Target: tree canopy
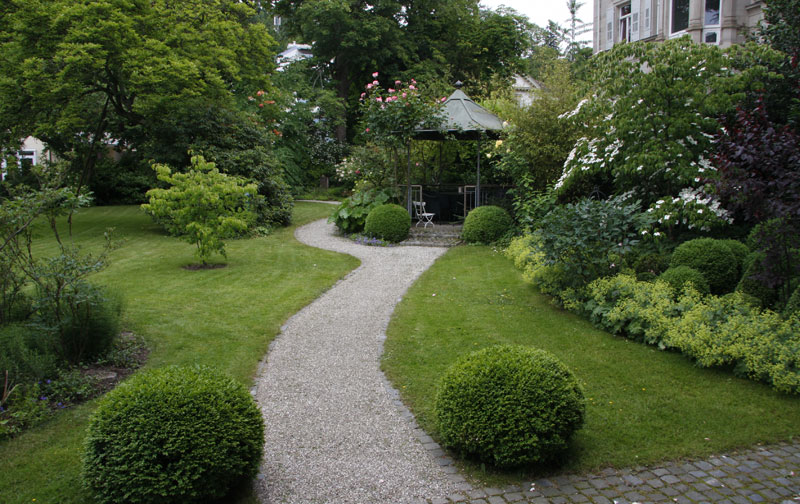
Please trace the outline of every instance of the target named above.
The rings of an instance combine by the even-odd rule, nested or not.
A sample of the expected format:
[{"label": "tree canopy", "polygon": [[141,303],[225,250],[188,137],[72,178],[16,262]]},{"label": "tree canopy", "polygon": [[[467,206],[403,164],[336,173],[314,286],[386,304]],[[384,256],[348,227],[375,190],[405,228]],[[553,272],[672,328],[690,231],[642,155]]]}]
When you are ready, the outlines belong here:
[{"label": "tree canopy", "polygon": [[273,41],[264,25],[254,21],[255,11],[237,0],[189,0],[178,2],[166,0],[98,0],[90,2],[75,2],[71,0],[9,0],[0,7],[0,128],[6,138],[6,145],[29,134],[41,138],[59,157],[77,162],[90,172],[102,141],[116,140],[130,151],[160,140],[151,134],[170,122],[177,112],[213,105],[229,108],[253,91],[268,88],[268,76],[273,66]]}]

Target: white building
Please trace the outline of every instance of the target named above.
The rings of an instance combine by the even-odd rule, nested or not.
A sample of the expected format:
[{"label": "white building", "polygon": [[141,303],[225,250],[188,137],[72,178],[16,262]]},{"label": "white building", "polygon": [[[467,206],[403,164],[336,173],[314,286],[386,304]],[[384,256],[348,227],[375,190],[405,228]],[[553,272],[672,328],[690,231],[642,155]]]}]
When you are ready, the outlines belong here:
[{"label": "white building", "polygon": [[305,44],[299,44],[296,42],[292,42],[288,44],[287,49],[280,53],[277,57],[277,65],[278,63],[277,71],[282,71],[289,65],[294,62],[310,58],[313,56],[311,45]]},{"label": "white building", "polygon": [[698,43],[716,44],[725,47],[745,41],[746,34],[755,28],[762,17],[762,0],[594,0],[594,22],[593,49],[595,53],[612,48],[614,44],[641,40],[648,41],[661,41],[686,35],[691,36],[692,40]]},{"label": "white building", "polygon": [[[55,157],[46,147],[42,141],[34,137],[29,136],[25,138],[16,154],[19,163],[29,163],[32,165],[38,165],[46,161],[54,161]],[[6,158],[4,157],[0,163],[0,180],[4,180],[7,172]]]},{"label": "white building", "polygon": [[519,74],[513,75],[514,81],[512,88],[518,105],[523,108],[531,105],[535,98],[535,90],[542,89],[542,84],[538,81],[528,76]]}]

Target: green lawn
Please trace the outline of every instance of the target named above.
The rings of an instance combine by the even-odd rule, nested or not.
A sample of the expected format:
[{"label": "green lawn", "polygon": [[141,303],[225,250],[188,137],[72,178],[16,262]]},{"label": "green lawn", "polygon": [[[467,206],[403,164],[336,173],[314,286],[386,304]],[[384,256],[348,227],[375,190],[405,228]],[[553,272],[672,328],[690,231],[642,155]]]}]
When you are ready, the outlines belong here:
[{"label": "green lawn", "polygon": [[438,260],[409,291],[397,309],[388,330],[383,368],[424,428],[436,439],[434,405],[437,383],[444,370],[462,354],[501,342],[534,346],[550,351],[571,368],[583,385],[588,405],[585,426],[577,435],[564,466],[523,470],[505,473],[486,471],[468,462],[462,465],[473,478],[497,485],[525,482],[539,474],[555,471],[589,471],[608,466],[624,467],[684,457],[702,457],[722,450],[787,439],[800,433],[800,398],[776,393],[765,385],[734,377],[728,370],[701,370],[680,354],[665,352],[594,329],[589,322],[552,306],[547,299],[526,283],[508,259],[488,247],[457,247]]},{"label": "green lawn", "polygon": [[[283,323],[294,313],[317,297],[359,263],[352,257],[303,246],[293,238],[294,227],[279,230],[267,237],[228,242],[227,268],[191,272],[181,267],[194,261],[194,247],[165,235],[136,207],[99,207],[85,210],[75,216],[74,236],[77,243],[90,249],[100,246],[105,227],[115,227],[115,235],[125,239],[124,245],[112,253],[110,267],[95,277],[96,281],[121,291],[125,299],[124,327],[144,337],[151,349],[147,368],[174,364],[201,363],[216,367],[250,386],[258,364]],[[93,401],[62,413],[52,420],[14,439],[0,444],[0,503],[82,503],[90,501],[88,495],[81,489],[80,472],[81,447],[88,418],[95,406]],[[333,209],[329,204],[297,203],[293,222],[298,225],[328,216]],[[246,488],[238,503],[256,502]],[[36,248],[41,252],[53,248],[46,238]]]}]

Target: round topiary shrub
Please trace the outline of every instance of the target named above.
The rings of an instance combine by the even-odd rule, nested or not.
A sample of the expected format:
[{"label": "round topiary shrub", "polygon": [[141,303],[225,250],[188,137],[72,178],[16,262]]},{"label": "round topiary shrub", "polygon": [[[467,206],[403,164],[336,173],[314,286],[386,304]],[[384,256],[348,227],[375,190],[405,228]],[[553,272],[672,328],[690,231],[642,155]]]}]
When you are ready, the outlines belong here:
[{"label": "round topiary shrub", "polygon": [[511,229],[513,223],[511,217],[505,209],[495,206],[488,205],[478,207],[470,211],[465,220],[462,231],[462,238],[469,243],[478,243],[489,244],[498,240]]},{"label": "round topiary shrub", "polygon": [[722,240],[707,238],[700,238],[685,242],[678,246],[672,254],[671,266],[687,266],[695,269],[701,273],[707,281],[712,294],[722,294],[733,291],[739,280],[737,259],[727,244]]},{"label": "round topiary shrub", "polygon": [[705,295],[709,294],[709,285],[704,276],[698,270],[685,266],[676,266],[668,269],[658,277],[667,282],[672,288],[676,295],[680,295],[684,291],[686,282],[691,282],[696,290],[700,293]]},{"label": "round topiary shrub", "polygon": [[411,219],[409,214],[405,208],[395,204],[385,204],[376,207],[369,212],[365,222],[365,233],[370,236],[379,238],[390,242],[395,243],[405,240],[408,236],[411,223]]},{"label": "round topiary shrub", "polygon": [[751,251],[745,243],[734,239],[725,239],[720,241],[725,244],[734,255],[737,262],[737,271],[740,279],[744,269],[745,260]]},{"label": "round topiary shrub", "polygon": [[99,503],[186,503],[205,502],[223,497],[237,484],[256,475],[262,453],[264,428],[260,412],[245,387],[232,379],[201,366],[183,367],[173,366],[138,374],[109,393],[101,400],[89,423],[83,466],[84,481]]},{"label": "round topiary shrub", "polygon": [[553,356],[545,351],[521,346],[501,345],[487,348],[464,356],[449,368],[441,379],[435,405],[440,435],[444,445],[466,456],[471,456],[499,467],[511,467],[550,460],[565,449],[569,438],[584,423],[585,399],[577,380],[568,368]]}]

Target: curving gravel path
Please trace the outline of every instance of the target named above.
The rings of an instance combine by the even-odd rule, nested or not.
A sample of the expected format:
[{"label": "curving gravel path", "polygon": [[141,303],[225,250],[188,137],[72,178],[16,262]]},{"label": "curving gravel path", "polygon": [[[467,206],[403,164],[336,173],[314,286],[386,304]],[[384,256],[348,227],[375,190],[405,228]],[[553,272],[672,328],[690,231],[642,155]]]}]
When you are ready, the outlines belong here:
[{"label": "curving gravel path", "polygon": [[273,343],[257,379],[254,393],[264,415],[266,427],[265,454],[257,487],[261,503],[404,503],[446,496],[460,489],[457,482],[423,445],[407,415],[397,408],[397,402],[379,367],[385,331],[396,304],[410,286],[446,249],[433,247],[366,247],[334,235],[334,226],[321,220],[299,228],[294,236],[307,245],[353,255],[361,260],[361,265],[319,298],[291,318]]}]

